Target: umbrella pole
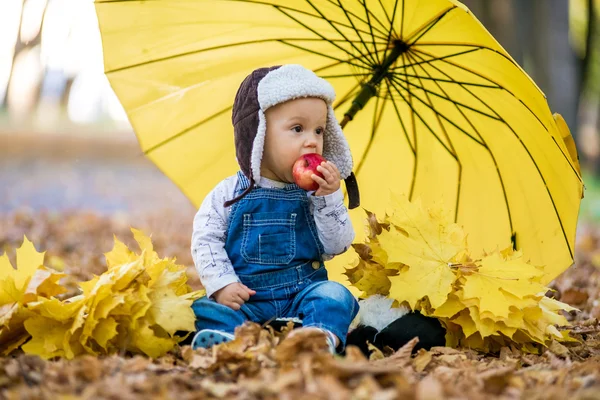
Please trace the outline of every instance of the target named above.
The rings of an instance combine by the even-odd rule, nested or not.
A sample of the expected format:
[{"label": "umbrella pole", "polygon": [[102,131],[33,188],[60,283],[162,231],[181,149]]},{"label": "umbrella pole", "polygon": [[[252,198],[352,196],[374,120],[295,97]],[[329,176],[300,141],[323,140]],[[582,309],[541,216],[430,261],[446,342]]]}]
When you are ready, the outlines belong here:
[{"label": "umbrella pole", "polygon": [[[368,82],[362,86],[361,90],[352,102],[350,109],[344,114],[344,118],[340,123],[342,130],[350,120],[351,121],[358,111],[364,107],[371,97],[377,95],[378,91],[379,85],[387,76],[389,67],[393,65],[400,56],[408,50],[410,46],[401,40],[394,40],[392,50],[381,65],[374,68],[374,75]],[[357,181],[353,171],[345,180],[349,201],[349,209],[357,208],[360,204],[360,196]]]},{"label": "umbrella pole", "polygon": [[352,120],[356,113],[364,107],[371,97],[375,96],[378,92],[379,84],[387,77],[389,67],[393,65],[396,61],[403,53],[407,52],[410,47],[408,44],[401,40],[394,40],[392,50],[380,66],[375,67],[373,76],[368,83],[364,84],[361,90],[354,99],[350,108],[344,115],[344,119],[341,121],[340,125],[343,129],[347,123]]},{"label": "umbrella pole", "polygon": [[348,115],[345,115],[343,119],[340,123],[341,128],[343,129],[347,123],[351,120]]}]

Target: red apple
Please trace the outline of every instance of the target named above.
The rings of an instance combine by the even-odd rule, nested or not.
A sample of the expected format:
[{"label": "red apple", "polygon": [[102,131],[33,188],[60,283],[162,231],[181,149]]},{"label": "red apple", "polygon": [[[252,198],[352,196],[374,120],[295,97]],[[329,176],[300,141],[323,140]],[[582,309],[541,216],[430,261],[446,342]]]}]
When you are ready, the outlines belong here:
[{"label": "red apple", "polygon": [[316,153],[310,153],[303,155],[297,159],[293,166],[292,172],[296,184],[301,188],[308,191],[314,191],[319,188],[319,184],[312,179],[312,173],[322,178],[324,178],[321,172],[316,169],[324,161],[326,161],[322,156]]}]

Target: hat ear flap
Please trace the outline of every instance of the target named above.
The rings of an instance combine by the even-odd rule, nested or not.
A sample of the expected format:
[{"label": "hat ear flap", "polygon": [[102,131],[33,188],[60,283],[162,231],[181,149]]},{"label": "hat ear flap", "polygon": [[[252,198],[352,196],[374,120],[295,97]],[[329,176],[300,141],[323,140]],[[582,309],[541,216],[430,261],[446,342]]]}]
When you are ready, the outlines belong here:
[{"label": "hat ear flap", "polygon": [[351,172],[350,176],[345,179],[346,191],[347,191],[349,200],[348,209],[352,209],[357,208],[360,204],[360,197],[359,190],[356,178],[353,172]]},{"label": "hat ear flap", "polygon": [[351,175],[353,167],[353,162],[351,152],[348,144],[341,128],[337,120],[333,109],[331,105],[327,105],[328,110],[327,115],[326,131],[323,140],[323,157],[333,162],[337,167],[340,172],[341,178],[346,179]]},{"label": "hat ear flap", "polygon": [[348,208],[351,209],[358,207],[360,204],[360,198],[358,184],[355,176],[352,171],[353,167],[353,162],[350,149],[341,127],[336,119],[334,111],[330,104],[328,110],[326,131],[324,136],[323,151],[324,158],[331,161],[338,167],[341,176],[345,181],[346,189],[348,194],[349,202]]},{"label": "hat ear flap", "polygon": [[265,114],[262,109],[257,110],[258,116],[258,125],[256,133],[252,146],[251,154],[250,159],[250,167],[253,178],[255,182],[259,182],[260,178],[261,164],[264,151],[264,147],[266,135],[266,119]]}]

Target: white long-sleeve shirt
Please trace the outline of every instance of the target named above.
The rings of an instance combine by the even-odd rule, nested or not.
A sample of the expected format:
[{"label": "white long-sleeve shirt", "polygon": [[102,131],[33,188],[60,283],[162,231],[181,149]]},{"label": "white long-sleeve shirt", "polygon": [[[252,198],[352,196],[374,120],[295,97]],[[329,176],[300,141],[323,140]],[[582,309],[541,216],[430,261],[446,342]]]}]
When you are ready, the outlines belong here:
[{"label": "white long-sleeve shirt", "polygon": [[[209,297],[215,292],[232,283],[240,281],[225,250],[225,245],[231,207],[223,207],[224,202],[233,198],[238,179],[237,175],[233,175],[220,182],[205,198],[194,218],[191,246],[192,256],[201,281]],[[343,194],[341,188],[337,192],[324,196],[314,196],[312,192],[307,192],[311,212],[314,217],[318,235],[324,249],[323,259],[328,260],[346,251],[354,240],[355,234],[346,207],[343,202]],[[275,181],[262,177],[256,186],[271,188],[283,188],[285,183]]]}]

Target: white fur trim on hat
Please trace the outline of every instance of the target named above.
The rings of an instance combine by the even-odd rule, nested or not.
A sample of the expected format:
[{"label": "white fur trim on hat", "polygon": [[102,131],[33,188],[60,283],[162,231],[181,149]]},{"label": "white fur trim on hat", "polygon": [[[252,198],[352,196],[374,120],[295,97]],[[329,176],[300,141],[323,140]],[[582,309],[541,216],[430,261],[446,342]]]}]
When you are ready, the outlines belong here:
[{"label": "white fur trim on hat", "polygon": [[289,100],[304,97],[316,97],[321,98],[331,105],[335,99],[335,92],[331,84],[324,79],[319,77],[312,71],[300,65],[294,64],[290,64],[271,71],[265,75],[258,85],[258,99],[260,107],[264,111],[273,106]]},{"label": "white fur trim on hat", "polygon": [[263,154],[266,134],[266,118],[264,112],[261,110],[259,110],[259,124],[257,130],[257,134],[254,140],[252,148],[251,159],[251,171],[255,182],[260,182],[260,170],[261,162]]},{"label": "white fur trim on hat", "polygon": [[335,116],[332,106],[335,96],[335,92],[331,84],[324,79],[319,77],[312,71],[300,65],[290,64],[268,72],[258,85],[258,99],[260,107],[259,114],[259,124],[253,145],[251,157],[251,170],[255,181],[258,182],[260,178],[260,165],[262,160],[266,131],[266,120],[264,112],[270,107],[293,99],[307,97],[315,97],[323,99],[327,104],[328,109],[326,130],[324,136],[323,157],[332,162],[337,166],[343,179],[347,178],[352,172],[353,164],[350,150],[341,128]]}]

